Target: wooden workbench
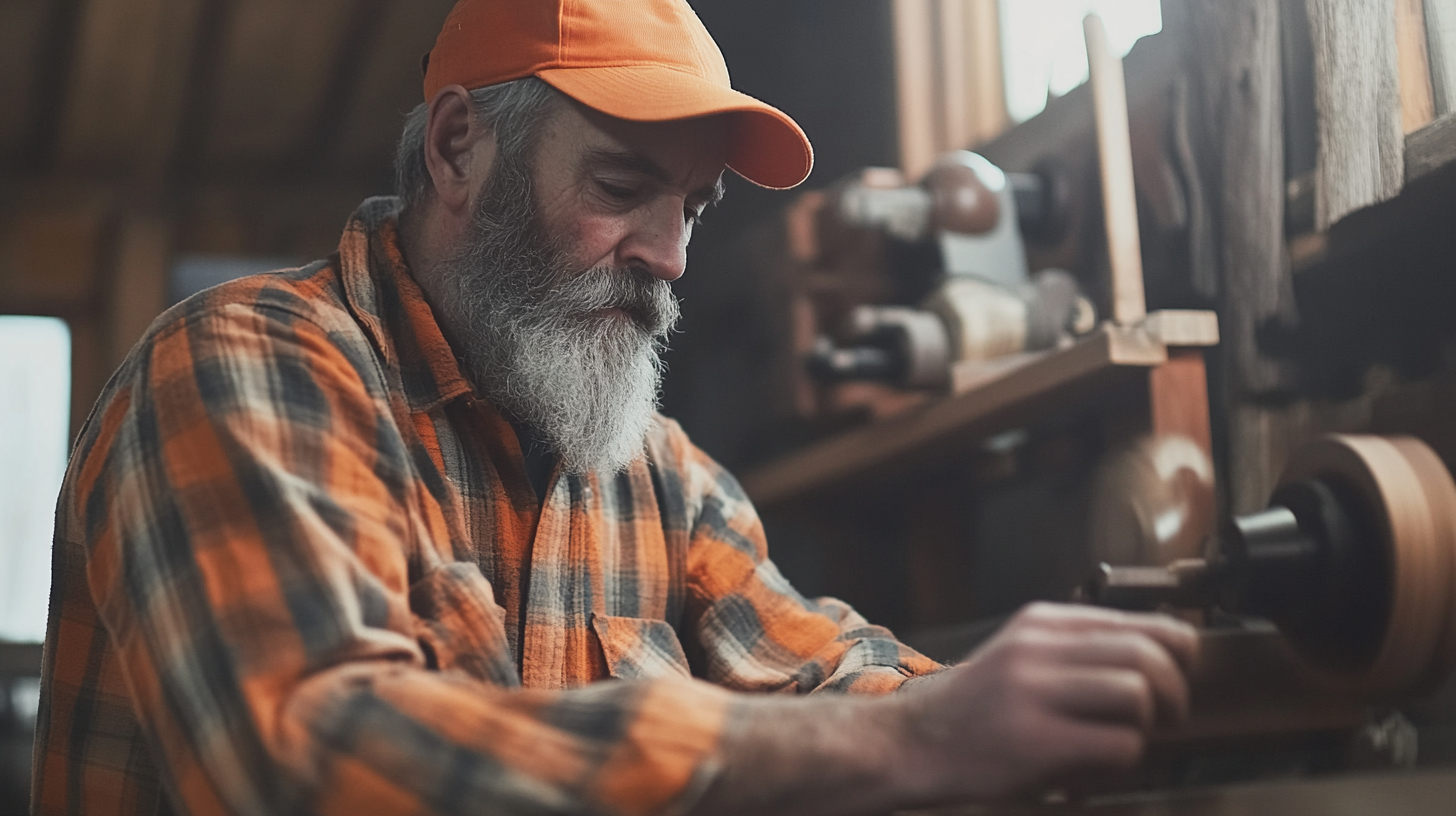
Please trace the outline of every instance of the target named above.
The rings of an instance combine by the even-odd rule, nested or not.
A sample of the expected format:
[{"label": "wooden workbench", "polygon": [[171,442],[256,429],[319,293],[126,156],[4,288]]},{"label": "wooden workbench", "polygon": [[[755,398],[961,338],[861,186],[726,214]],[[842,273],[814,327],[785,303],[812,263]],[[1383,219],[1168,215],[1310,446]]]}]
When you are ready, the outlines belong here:
[{"label": "wooden workbench", "polygon": [[1079,804],[1010,805],[943,808],[902,812],[900,816],[1049,816],[1213,816],[1426,816],[1450,816],[1456,809],[1456,769],[1444,769],[1354,775],[1214,787],[1172,792],[1140,793],[1098,798]]}]

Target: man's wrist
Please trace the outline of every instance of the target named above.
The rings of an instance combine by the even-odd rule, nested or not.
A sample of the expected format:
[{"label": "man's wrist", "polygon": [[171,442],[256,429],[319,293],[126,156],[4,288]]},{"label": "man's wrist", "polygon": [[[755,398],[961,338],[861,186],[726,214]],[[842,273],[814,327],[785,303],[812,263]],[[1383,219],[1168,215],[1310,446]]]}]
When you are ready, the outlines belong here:
[{"label": "man's wrist", "polygon": [[884,699],[888,709],[883,727],[886,733],[885,743],[889,748],[884,759],[889,789],[893,790],[898,801],[916,804],[931,804],[936,798],[937,780],[933,706],[928,699],[928,693],[942,680],[942,672],[908,678],[895,694]]}]

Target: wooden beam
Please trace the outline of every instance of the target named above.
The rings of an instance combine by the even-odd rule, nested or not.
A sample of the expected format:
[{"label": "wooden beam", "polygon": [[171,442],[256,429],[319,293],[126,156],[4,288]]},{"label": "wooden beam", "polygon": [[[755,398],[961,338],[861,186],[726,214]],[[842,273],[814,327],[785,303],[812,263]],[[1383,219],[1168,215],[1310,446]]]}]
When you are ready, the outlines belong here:
[{"label": "wooden beam", "polygon": [[972,86],[968,63],[970,58],[968,36],[970,23],[967,3],[963,0],[937,0],[934,7],[932,34],[936,39],[932,53],[932,67],[938,107],[935,152],[970,146],[974,131],[973,111],[971,107]]},{"label": "wooden beam", "polygon": [[42,643],[22,643],[0,642],[0,679],[24,677],[40,677],[42,665]]},{"label": "wooden beam", "polygon": [[1268,496],[1268,480],[1280,470],[1270,462],[1282,457],[1282,442],[1256,406],[1241,410],[1250,396],[1288,389],[1293,374],[1289,363],[1265,355],[1257,342],[1261,326],[1294,316],[1293,284],[1285,249],[1284,222],[1285,194],[1280,6],[1263,0],[1190,0],[1178,16],[1167,21],[1182,44],[1188,97],[1182,125],[1190,138],[1191,162],[1201,200],[1190,201],[1190,245],[1207,248],[1193,254],[1194,274],[1210,282],[1220,298],[1221,374],[1216,402],[1227,407],[1226,455],[1221,462],[1234,513],[1261,509]]},{"label": "wooden beam", "polygon": [[63,172],[129,178],[160,189],[169,159],[175,151],[185,95],[187,73],[200,12],[200,0],[86,0],[82,7],[72,85],[59,138],[57,162]]},{"label": "wooden beam", "polygon": [[214,119],[209,129],[206,156],[207,162],[251,166],[278,164],[295,154],[296,146],[310,136],[332,73],[347,36],[355,0],[312,0],[306,4],[290,0],[254,0],[235,5],[222,47]]},{"label": "wooden beam", "polygon": [[31,95],[31,112],[28,118],[30,131],[26,151],[26,167],[32,172],[38,173],[49,170],[55,158],[61,124],[66,108],[66,97],[69,91],[82,0],[54,0],[50,5],[51,14],[41,44],[36,53],[39,64],[36,82]]},{"label": "wooden beam", "polygon": [[327,165],[336,164],[337,149],[349,111],[354,107],[356,96],[363,78],[361,69],[377,45],[383,31],[388,0],[355,0],[340,46],[315,113],[310,135],[297,151],[294,161],[297,173],[319,175]]},{"label": "wooden beam", "polygon": [[38,91],[39,78],[42,73],[45,41],[44,34],[51,6],[44,0],[13,0],[0,4],[0,163],[16,166],[21,165],[35,103],[33,97]]},{"label": "wooden beam", "polygon": [[196,35],[187,72],[175,150],[168,165],[167,178],[174,184],[195,175],[204,154],[204,149],[218,103],[218,86],[223,56],[223,45],[232,21],[236,0],[201,0],[202,4],[196,26]]},{"label": "wooden beam", "polygon": [[76,438],[102,390],[114,370],[114,366],[110,364],[104,328],[105,317],[93,311],[67,317],[67,324],[71,334],[71,404],[70,431],[72,442]]},{"label": "wooden beam", "polygon": [[345,166],[376,164],[389,157],[398,138],[405,114],[423,101],[420,58],[431,49],[445,17],[453,5],[453,0],[389,0],[381,13],[383,30],[389,32],[365,56],[353,95],[353,104],[340,118],[342,129],[338,135],[336,163]]},{"label": "wooden beam", "polygon": [[931,165],[937,155],[947,150],[971,148],[996,136],[1008,125],[1001,62],[999,23],[995,0],[894,0],[893,10],[901,168],[909,179],[918,179]]}]

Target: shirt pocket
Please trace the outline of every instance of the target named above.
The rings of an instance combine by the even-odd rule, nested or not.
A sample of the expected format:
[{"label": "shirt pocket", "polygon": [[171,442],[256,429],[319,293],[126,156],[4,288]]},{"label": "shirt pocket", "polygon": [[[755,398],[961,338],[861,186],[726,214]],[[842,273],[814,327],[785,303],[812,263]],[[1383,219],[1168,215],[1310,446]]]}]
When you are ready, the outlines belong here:
[{"label": "shirt pocket", "polygon": [[609,673],[615,679],[651,679],[667,677],[690,678],[691,674],[684,651],[675,631],[666,621],[592,613],[591,624],[602,646]]}]

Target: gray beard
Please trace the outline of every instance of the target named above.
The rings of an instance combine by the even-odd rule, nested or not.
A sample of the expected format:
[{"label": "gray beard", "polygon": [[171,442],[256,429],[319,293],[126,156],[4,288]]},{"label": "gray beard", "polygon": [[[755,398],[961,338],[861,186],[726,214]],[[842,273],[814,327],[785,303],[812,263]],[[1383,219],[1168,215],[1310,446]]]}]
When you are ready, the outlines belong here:
[{"label": "gray beard", "polygon": [[[571,269],[562,243],[551,240],[540,226],[526,162],[500,156],[478,203],[469,234],[459,248],[432,273],[430,296],[445,331],[477,391],[552,450],[568,472],[620,471],[639,456],[655,420],[663,367],[660,356],[680,311],[668,284],[639,268],[596,267],[584,272]],[[620,308],[627,316],[602,312]]]}]

